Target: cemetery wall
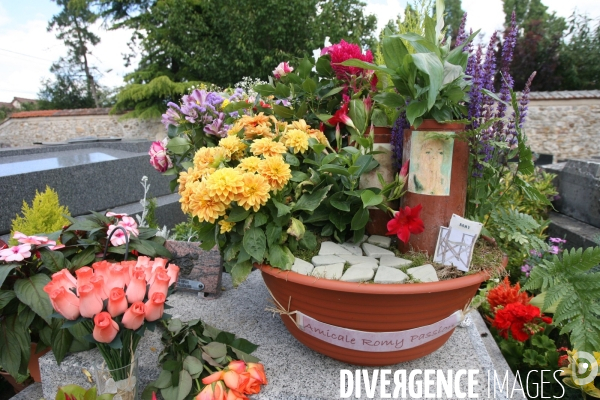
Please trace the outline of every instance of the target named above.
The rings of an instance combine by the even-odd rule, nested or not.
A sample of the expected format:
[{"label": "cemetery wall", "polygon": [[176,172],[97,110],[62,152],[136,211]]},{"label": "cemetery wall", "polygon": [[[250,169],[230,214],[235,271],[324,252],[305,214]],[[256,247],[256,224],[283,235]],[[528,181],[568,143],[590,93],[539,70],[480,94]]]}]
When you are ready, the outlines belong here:
[{"label": "cemetery wall", "polygon": [[81,115],[79,116],[46,116],[19,118],[11,118],[0,125],[0,147],[18,147],[29,146],[35,142],[61,142],[76,138],[88,136],[107,137],[117,137],[125,139],[138,139],[159,140],[165,136],[165,129],[159,120],[146,120],[132,119],[120,120],[121,116],[105,115]]},{"label": "cemetery wall", "polygon": [[529,144],[534,152],[554,155],[554,161],[575,158],[589,158],[593,156],[600,156],[600,99],[568,99],[566,100],[532,100],[529,107],[525,129]]}]

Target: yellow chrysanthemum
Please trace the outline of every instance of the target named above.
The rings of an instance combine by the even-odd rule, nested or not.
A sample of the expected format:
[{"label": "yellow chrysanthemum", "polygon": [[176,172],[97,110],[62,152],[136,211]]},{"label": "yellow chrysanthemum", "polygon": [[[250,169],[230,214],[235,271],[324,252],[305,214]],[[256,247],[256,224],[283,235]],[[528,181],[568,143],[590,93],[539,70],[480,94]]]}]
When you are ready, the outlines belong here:
[{"label": "yellow chrysanthemum", "polygon": [[226,205],[216,197],[212,196],[205,181],[197,181],[187,185],[191,191],[189,198],[189,204],[188,208],[190,213],[198,218],[201,223],[205,221],[214,224],[217,219],[225,214],[227,209]]},{"label": "yellow chrysanthemum", "polygon": [[277,132],[283,133],[284,132],[288,129],[288,123],[284,121],[277,121],[276,125],[277,129]]},{"label": "yellow chrysanthemum", "polygon": [[287,131],[283,137],[283,141],[287,147],[291,147],[294,153],[303,153],[307,151],[309,143],[308,141],[309,137],[307,133],[301,130],[297,129],[292,129]]},{"label": "yellow chrysanthemum", "polygon": [[249,140],[251,140],[257,137],[270,138],[274,136],[270,124],[261,124],[254,126],[246,126],[244,130],[244,137]]},{"label": "yellow chrysanthemum", "polygon": [[254,173],[258,171],[259,164],[261,160],[261,159],[255,156],[251,156],[245,158],[241,160],[239,165],[236,168],[241,170],[245,172],[249,172]]},{"label": "yellow chrysanthemum", "polygon": [[180,172],[178,179],[179,187],[178,191],[180,194],[185,190],[186,184],[189,181],[193,181],[192,176],[194,172],[194,169],[190,167],[187,171],[184,171]]},{"label": "yellow chrysanthemum", "polygon": [[285,162],[281,156],[275,157],[267,157],[259,163],[259,168],[258,170],[259,174],[263,176],[274,191],[279,191],[284,187],[292,176],[290,166]]},{"label": "yellow chrysanthemum", "polygon": [[244,127],[244,126],[240,121],[236,121],[236,123],[232,126],[228,132],[227,131],[228,136],[234,136],[238,134]]},{"label": "yellow chrysanthemum", "polygon": [[225,216],[223,220],[219,221],[218,223],[220,226],[220,233],[223,234],[231,231],[236,224],[233,222],[231,222],[227,221],[227,216]]},{"label": "yellow chrysanthemum", "polygon": [[247,127],[250,126],[255,126],[263,124],[271,125],[271,121],[274,119],[269,116],[264,115],[263,111],[257,115],[253,116],[251,116],[245,115],[241,117],[239,121],[242,125]]},{"label": "yellow chrysanthemum", "polygon": [[242,175],[240,171],[233,168],[223,168],[217,170],[208,177],[206,181],[208,190],[211,196],[215,197],[227,205],[234,201],[238,193],[240,193],[243,185],[242,180]]},{"label": "yellow chrysanthemum", "polygon": [[247,147],[247,145],[240,140],[237,136],[229,136],[224,138],[219,141],[219,147],[224,148],[227,153],[229,158],[233,160],[237,160],[244,156],[244,152]]},{"label": "yellow chrysanthemum", "polygon": [[328,140],[324,133],[317,129],[310,129],[308,132],[309,136],[315,139],[321,144],[328,146],[329,144]]},{"label": "yellow chrysanthemum", "polygon": [[264,176],[251,173],[245,173],[243,176],[243,191],[238,195],[237,204],[247,210],[251,208],[256,212],[260,209],[261,206],[265,205],[270,197],[269,192],[271,188]]},{"label": "yellow chrysanthemum", "polygon": [[220,109],[223,110],[226,106],[230,104],[230,101],[228,99],[224,99],[222,103],[221,104]]},{"label": "yellow chrysanthemum", "polygon": [[205,170],[210,167],[211,168],[217,168],[221,162],[227,161],[229,158],[228,150],[224,148],[220,147],[202,147],[195,153],[193,162],[194,167],[201,170]]},{"label": "yellow chrysanthemum", "polygon": [[286,153],[287,150],[284,144],[279,142],[276,142],[269,138],[263,138],[255,140],[251,145],[250,149],[252,153],[256,156],[262,155],[266,157],[275,156]]},{"label": "yellow chrysanthemum", "polygon": [[303,119],[302,119],[298,121],[294,121],[291,123],[294,129],[297,129],[308,133],[310,126],[306,124],[305,120]]}]

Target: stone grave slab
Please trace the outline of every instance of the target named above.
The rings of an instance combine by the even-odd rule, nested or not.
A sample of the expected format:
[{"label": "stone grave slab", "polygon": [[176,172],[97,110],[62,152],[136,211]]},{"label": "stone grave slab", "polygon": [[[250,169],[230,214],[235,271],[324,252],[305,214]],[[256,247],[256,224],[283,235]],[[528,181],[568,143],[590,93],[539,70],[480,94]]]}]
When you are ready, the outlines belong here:
[{"label": "stone grave slab", "polygon": [[[515,378],[478,313],[472,311],[454,332],[446,344],[433,353],[420,359],[384,367],[359,367],[334,360],[309,349],[297,341],[287,330],[279,317],[274,318],[265,308],[273,306],[259,271],[254,271],[238,288],[233,289],[230,275],[225,273],[222,280],[226,290],[220,298],[214,301],[207,301],[187,293],[176,293],[168,298],[168,304],[174,307],[169,312],[186,320],[199,318],[211,325],[245,338],[260,346],[253,354],[264,363],[269,384],[263,387],[261,393],[252,396],[252,400],[328,400],[340,398],[340,371],[363,369],[372,377],[375,370],[406,371],[407,377],[411,370],[439,369],[443,371],[477,370],[474,392],[480,399],[492,398],[488,393],[488,376],[492,377],[489,383],[492,388],[497,385],[499,391],[500,383],[494,383],[493,376],[494,371],[501,381],[507,373],[509,385],[513,385]],[[100,357],[96,349],[86,352],[68,356],[60,367],[56,366],[51,352],[41,358],[44,399],[54,399],[57,385],[76,383],[86,387],[91,385],[84,377],[81,368],[91,366],[94,357]],[[159,372],[156,362],[161,347],[158,330],[154,333],[148,332],[138,348],[144,365],[140,364],[140,374],[144,374],[143,385],[157,376]],[[380,385],[376,385],[374,399],[381,399]],[[517,390],[512,399],[526,399]],[[461,381],[461,390],[466,391],[466,379]],[[20,400],[39,400],[39,398],[24,398]],[[367,398],[363,387],[361,398]],[[497,394],[495,399],[508,399]]]}]

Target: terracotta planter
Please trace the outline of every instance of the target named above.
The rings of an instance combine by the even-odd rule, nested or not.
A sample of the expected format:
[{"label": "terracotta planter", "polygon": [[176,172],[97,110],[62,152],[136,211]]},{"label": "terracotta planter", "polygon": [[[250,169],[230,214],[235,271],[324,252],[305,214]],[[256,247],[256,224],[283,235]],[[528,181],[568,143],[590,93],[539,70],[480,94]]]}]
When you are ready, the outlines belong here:
[{"label": "terracotta planter", "polygon": [[28,384],[22,383],[17,383],[16,381],[8,372],[0,371],[0,375],[9,383],[12,385],[15,394],[21,392],[27,385]]},{"label": "terracotta planter", "polygon": [[39,358],[49,352],[52,349],[49,347],[37,354],[36,355],[37,343],[31,343],[30,353],[30,357],[28,365],[29,372],[31,376],[35,382],[41,382],[41,379],[39,363]]},{"label": "terracotta planter", "polygon": [[[378,168],[368,173],[361,176],[360,185],[361,189],[370,187],[381,188],[377,173],[380,172],[385,182],[392,182],[398,169],[394,166],[393,153],[393,149],[391,143],[392,134],[391,133],[391,128],[387,127],[374,127],[374,143],[373,150],[382,152],[384,153],[373,155],[374,159],[381,165]],[[387,223],[391,217],[387,213],[372,206],[369,210],[369,222],[366,226],[366,233],[370,235],[385,235],[387,232]],[[398,204],[396,201],[387,205],[393,208],[397,208]]]},{"label": "terracotta planter", "polygon": [[[482,282],[489,278],[489,274],[484,272],[441,282],[406,284],[366,284],[320,279],[262,265],[257,267],[261,270],[265,283],[277,301],[282,305],[289,306],[289,311],[298,311],[319,321],[339,327],[369,332],[394,332],[426,326],[440,321],[469,304]],[[420,346],[404,350],[385,352],[368,352],[345,348],[328,343],[306,333],[298,328],[288,315],[281,315],[282,321],[293,336],[307,347],[330,357],[347,363],[364,366],[384,366],[419,358],[429,354],[441,347],[451,335],[454,329],[431,341]]]},{"label": "terracotta planter", "polygon": [[[408,191],[401,199],[401,207],[408,206],[412,208],[421,203],[423,209],[420,215],[425,227],[425,231],[418,235],[411,235],[409,242],[405,244],[399,240],[399,249],[403,252],[411,250],[426,251],[430,256],[434,253],[438,237],[440,226],[448,226],[453,213],[464,217],[466,202],[469,155],[468,142],[455,139],[452,152],[451,165],[451,172],[449,186],[449,195],[433,195],[416,193]],[[459,132],[464,130],[464,124],[441,124],[433,120],[426,120],[416,129],[405,129],[403,141],[403,162],[410,159],[412,141],[411,140],[413,131],[423,132],[428,131],[440,131]],[[408,180],[413,179],[413,175],[409,172]]]}]

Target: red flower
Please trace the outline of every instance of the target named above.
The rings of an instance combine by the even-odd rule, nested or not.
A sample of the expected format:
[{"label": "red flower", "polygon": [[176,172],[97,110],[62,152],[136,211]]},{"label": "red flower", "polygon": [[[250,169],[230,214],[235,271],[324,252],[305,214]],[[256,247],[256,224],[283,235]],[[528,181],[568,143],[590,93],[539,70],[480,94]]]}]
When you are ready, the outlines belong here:
[{"label": "red flower", "polygon": [[526,292],[520,292],[520,285],[518,282],[515,286],[511,286],[508,277],[505,277],[504,281],[490,291],[487,296],[488,302],[492,311],[495,312],[496,308],[500,306],[504,307],[511,303],[520,303],[524,305],[529,304],[531,298],[527,294]]},{"label": "red flower", "polygon": [[[503,308],[497,311],[492,324],[499,332],[502,337],[507,338],[509,329],[513,338],[522,342],[526,340],[537,331],[530,325],[535,325],[544,322],[548,324],[552,322],[551,318],[542,316],[539,308],[531,305],[525,305],[521,303],[512,303],[507,305]],[[543,330],[542,327],[536,330]]]},{"label": "red flower", "polygon": [[366,74],[371,72],[361,68],[355,67],[349,67],[340,65],[340,63],[350,59],[358,59],[367,62],[373,62],[373,55],[369,49],[363,56],[362,51],[359,45],[348,43],[341,39],[340,43],[321,49],[321,55],[328,54],[331,56],[331,67],[335,72],[338,79],[343,80],[349,80],[350,76],[358,76]]},{"label": "red flower", "polygon": [[420,204],[412,208],[407,206],[395,213],[394,218],[387,222],[388,235],[396,234],[400,240],[407,244],[411,234],[421,234],[424,230],[423,222],[419,217],[422,207]]},{"label": "red flower", "polygon": [[349,104],[347,101],[334,115],[334,116],[327,121],[327,122],[333,126],[338,125],[336,124],[342,123],[349,126],[354,127],[354,125],[352,121],[348,116],[348,112]]}]

